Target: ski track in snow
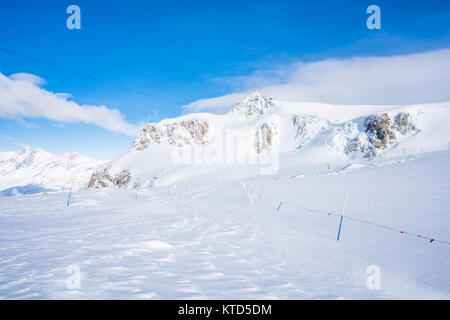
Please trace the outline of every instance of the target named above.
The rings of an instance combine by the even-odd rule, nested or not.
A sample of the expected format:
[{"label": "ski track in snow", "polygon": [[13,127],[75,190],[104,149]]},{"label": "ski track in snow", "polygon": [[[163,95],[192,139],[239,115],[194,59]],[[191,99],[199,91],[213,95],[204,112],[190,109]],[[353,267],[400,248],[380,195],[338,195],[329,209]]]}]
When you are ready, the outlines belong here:
[{"label": "ski track in snow", "polygon": [[[344,219],[342,241],[335,241],[339,218],[300,210],[288,203],[297,203],[339,214],[345,188],[350,188],[348,214],[375,222],[448,239],[449,154],[445,152],[418,158],[401,164],[395,163],[327,176],[308,176],[301,179],[260,177],[245,181],[204,181],[171,188],[155,188],[144,191],[116,190],[85,190],[73,193],[71,207],[66,207],[67,193],[53,193],[0,198],[0,298],[5,299],[214,299],[307,299],[450,298],[449,246],[404,236]],[[382,290],[368,290],[366,268],[377,264],[381,270]],[[66,281],[70,275],[66,269],[72,265],[78,265],[81,271],[81,288],[72,290],[67,288]],[[271,197],[281,199],[285,190],[289,192],[286,201],[277,214],[277,202],[266,198],[258,199],[262,187]],[[410,185],[411,180],[430,191],[426,194]]]}]

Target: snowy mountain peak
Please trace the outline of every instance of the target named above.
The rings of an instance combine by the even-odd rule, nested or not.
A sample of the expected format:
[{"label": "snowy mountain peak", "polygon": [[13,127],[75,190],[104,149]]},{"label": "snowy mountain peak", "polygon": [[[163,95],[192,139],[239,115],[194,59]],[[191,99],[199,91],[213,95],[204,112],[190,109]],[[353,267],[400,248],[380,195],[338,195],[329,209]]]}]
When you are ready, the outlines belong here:
[{"label": "snowy mountain peak", "polygon": [[46,154],[46,152],[42,149],[38,147],[37,148],[33,148],[28,145],[25,145],[19,150],[15,152],[18,156],[24,156],[24,157],[32,155],[41,154]]},{"label": "snowy mountain peak", "polygon": [[270,108],[274,106],[273,99],[262,95],[258,92],[254,92],[245,98],[245,99],[238,101],[237,105],[232,109],[232,112],[238,115],[242,115],[248,117],[254,115],[262,115]]},{"label": "snowy mountain peak", "polygon": [[9,188],[20,187],[32,185],[36,185],[50,189],[57,190],[65,187],[70,181],[75,180],[75,186],[83,186],[96,167],[102,165],[105,161],[100,161],[89,158],[77,153],[68,153],[58,156],[47,152],[40,148],[32,148],[29,146],[25,146],[18,151],[8,152],[0,152],[0,175],[2,178],[0,181],[0,191]]},{"label": "snowy mountain peak", "polygon": [[48,160],[51,156],[50,154],[39,148],[32,148],[29,146],[24,146],[20,150],[13,152],[8,152],[0,153],[0,165],[4,165],[7,163],[14,166],[16,169],[32,167],[33,166],[40,162]]},{"label": "snowy mountain peak", "polygon": [[25,145],[18,151],[16,152],[19,154],[24,154],[28,153],[33,150],[29,145]]}]

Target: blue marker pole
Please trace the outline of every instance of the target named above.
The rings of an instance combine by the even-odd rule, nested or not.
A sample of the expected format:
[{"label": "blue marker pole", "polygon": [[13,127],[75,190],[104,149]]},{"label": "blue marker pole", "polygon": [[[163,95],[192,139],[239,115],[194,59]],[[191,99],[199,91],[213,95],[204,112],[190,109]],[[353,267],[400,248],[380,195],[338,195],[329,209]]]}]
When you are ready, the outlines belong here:
[{"label": "blue marker pole", "polygon": [[340,238],[341,229],[343,218],[343,216],[341,216],[340,221],[339,229],[337,239],[338,242]]},{"label": "blue marker pole", "polygon": [[344,215],[345,211],[346,204],[348,196],[348,190],[345,194],[345,197],[343,206],[341,216],[339,227],[337,238],[337,241],[339,241],[340,237],[341,229]]},{"label": "blue marker pole", "polygon": [[285,200],[287,194],[285,193],[282,200],[280,202],[277,208],[276,209],[277,213],[279,211],[282,205]]},{"label": "blue marker pole", "polygon": [[67,207],[69,207],[70,203],[71,194],[73,186],[73,180],[72,182],[69,193],[67,203]]}]

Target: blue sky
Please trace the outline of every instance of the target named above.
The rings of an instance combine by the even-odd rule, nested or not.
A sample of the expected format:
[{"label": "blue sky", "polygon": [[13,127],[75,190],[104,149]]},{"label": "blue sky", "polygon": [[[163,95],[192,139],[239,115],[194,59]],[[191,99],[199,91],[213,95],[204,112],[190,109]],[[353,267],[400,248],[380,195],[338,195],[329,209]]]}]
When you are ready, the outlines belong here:
[{"label": "blue sky", "polygon": [[[233,79],[252,74],[258,70],[270,70],[296,61],[311,62],[332,58],[402,55],[450,47],[450,1],[363,1],[229,1],[139,1],[135,0],[97,1],[30,1],[3,1],[0,5],[0,47],[11,50],[117,84],[164,98],[160,100],[122,90],[5,53],[0,51],[0,72],[6,76],[23,72],[40,76],[46,80],[43,88],[52,92],[69,93],[78,104],[101,105],[120,110],[128,122],[134,124],[144,121],[155,121],[182,114],[181,106],[200,99],[225,95],[240,89]],[[128,150],[133,137],[125,134],[112,132],[91,124],[57,122],[39,117],[4,118],[0,119],[0,151],[17,149],[20,144],[39,146],[55,154],[73,150],[97,158],[113,158]],[[81,8],[82,30],[67,30],[66,25],[66,7],[75,3]],[[366,9],[371,3],[381,7],[382,30],[367,30],[366,25]]]}]

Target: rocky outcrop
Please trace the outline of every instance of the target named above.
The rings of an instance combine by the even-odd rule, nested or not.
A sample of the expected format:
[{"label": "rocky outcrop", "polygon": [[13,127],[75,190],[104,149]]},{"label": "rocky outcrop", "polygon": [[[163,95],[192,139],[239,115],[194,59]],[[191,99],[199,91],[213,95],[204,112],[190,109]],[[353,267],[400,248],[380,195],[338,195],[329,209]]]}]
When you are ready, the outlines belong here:
[{"label": "rocky outcrop", "polygon": [[164,123],[166,124],[156,123],[150,123],[145,126],[139,136],[133,141],[133,149],[138,150],[144,150],[154,144],[159,144],[165,141],[169,144],[180,146],[196,144],[203,144],[208,141],[210,128],[208,121],[203,119],[193,118],[195,119],[185,120],[180,122]]},{"label": "rocky outcrop", "polygon": [[114,185],[120,188],[128,186],[132,179],[131,171],[129,170],[124,170],[122,171],[114,177],[113,182]]},{"label": "rocky outcrop", "polygon": [[398,142],[399,137],[406,136],[414,134],[418,131],[415,124],[415,119],[414,115],[408,112],[400,112],[394,117],[389,116],[389,114],[385,113],[369,116],[364,119],[363,126],[365,137],[358,137],[351,140],[347,145],[346,152],[348,154],[359,151],[365,153],[365,157],[370,158],[375,156],[380,152],[389,148]]},{"label": "rocky outcrop", "polygon": [[237,115],[247,117],[255,115],[262,115],[269,109],[275,105],[270,97],[263,96],[258,92],[254,92],[243,100],[239,101],[233,109],[232,112]]},{"label": "rocky outcrop", "polygon": [[362,144],[360,139],[358,138],[354,138],[356,139],[351,140],[347,145],[345,152],[347,154],[351,154],[349,153],[360,151],[362,148]]},{"label": "rocky outcrop", "polygon": [[142,150],[147,148],[151,145],[155,143],[161,143],[163,134],[161,127],[157,124],[153,123],[148,123],[143,129],[141,133],[133,142],[133,148],[137,150]]},{"label": "rocky outcrop", "polygon": [[298,128],[297,129],[296,138],[301,136],[307,132],[310,128],[312,124],[317,122],[319,119],[317,116],[313,115],[306,115],[302,116],[298,115],[294,115],[293,118],[293,125]]},{"label": "rocky outcrop", "polygon": [[274,141],[274,137],[277,133],[275,125],[272,123],[264,123],[257,131],[255,134],[255,138],[254,147],[256,151],[258,154],[265,150],[269,150],[271,146],[272,146]]},{"label": "rocky outcrop", "polygon": [[315,115],[292,115],[292,122],[293,126],[297,128],[295,137],[298,142],[297,149],[301,149],[310,143],[314,137],[316,137],[319,132],[330,126],[330,123],[325,119],[319,117]]},{"label": "rocky outcrop", "polygon": [[105,168],[97,171],[93,173],[90,179],[88,184],[88,188],[97,188],[95,189],[108,187],[112,185],[113,178],[110,176],[109,172],[109,168]]},{"label": "rocky outcrop", "polygon": [[396,138],[395,131],[395,127],[391,119],[387,113],[384,113],[380,115],[372,115],[366,118],[364,123],[365,131],[368,136],[369,141],[374,148],[385,150],[388,145],[393,143]]},{"label": "rocky outcrop", "polygon": [[418,131],[415,124],[415,114],[408,112],[401,112],[393,116],[386,113],[376,114],[351,120],[343,123],[333,120],[325,119],[315,115],[292,115],[292,123],[296,130],[295,138],[297,143],[297,150],[304,148],[317,138],[321,136],[325,139],[325,145],[330,149],[336,152],[343,152],[348,155],[359,152],[368,158],[374,157],[382,151],[386,150],[399,142],[400,137],[414,134]]},{"label": "rocky outcrop", "polygon": [[119,173],[115,175],[110,174],[111,167],[107,167],[97,171],[93,173],[90,180],[88,184],[88,188],[96,189],[115,186],[121,188],[128,186],[132,179],[132,175],[130,170],[124,170]]},{"label": "rocky outcrop", "polygon": [[[198,144],[203,144],[207,142],[207,138],[209,131],[210,130],[208,121],[204,120],[194,119],[195,120],[191,120],[180,122],[180,126],[190,134],[190,139],[185,143],[190,144],[192,144],[192,142]],[[176,141],[173,142],[176,143]]]},{"label": "rocky outcrop", "polygon": [[395,122],[397,130],[403,135],[408,135],[417,131],[416,125],[415,124],[415,120],[412,114],[407,112],[400,112],[395,118]]}]

